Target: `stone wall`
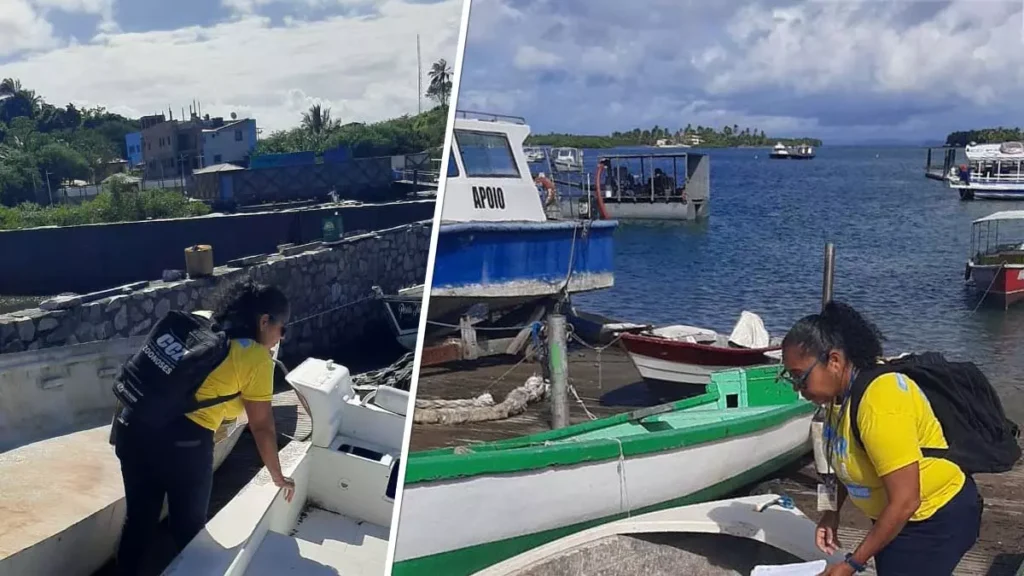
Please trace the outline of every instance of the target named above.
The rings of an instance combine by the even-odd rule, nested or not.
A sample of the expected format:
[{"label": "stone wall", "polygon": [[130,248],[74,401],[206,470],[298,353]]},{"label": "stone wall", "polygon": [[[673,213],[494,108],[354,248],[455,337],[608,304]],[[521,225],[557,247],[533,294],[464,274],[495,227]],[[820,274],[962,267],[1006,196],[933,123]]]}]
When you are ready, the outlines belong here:
[{"label": "stone wall", "polygon": [[373,297],[372,287],[378,286],[387,294],[424,282],[431,230],[430,221],[425,221],[347,238],[330,244],[317,243],[283,249],[282,253],[250,257],[235,266],[217,266],[212,277],[169,282],[162,281],[142,282],[101,292],[43,302],[38,308],[0,315],[0,354],[135,336],[146,333],[157,319],[171,309],[190,310],[212,308],[216,294],[222,286],[244,276],[280,286],[289,297],[292,305],[292,323],[281,351],[285,360],[326,353],[349,343],[358,342],[361,334],[372,323],[386,322],[383,304]]}]

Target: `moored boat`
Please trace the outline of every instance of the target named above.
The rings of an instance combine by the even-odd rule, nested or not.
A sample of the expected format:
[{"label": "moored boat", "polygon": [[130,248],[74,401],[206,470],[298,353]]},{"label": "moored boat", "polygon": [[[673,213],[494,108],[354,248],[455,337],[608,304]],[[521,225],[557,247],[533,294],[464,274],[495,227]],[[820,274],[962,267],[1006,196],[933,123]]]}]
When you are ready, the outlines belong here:
[{"label": "moored boat", "polygon": [[627,221],[691,221],[707,219],[710,215],[710,158],[704,154],[688,152],[657,152],[643,154],[605,154],[599,157],[592,185],[589,174],[560,180],[557,192],[560,212],[563,218],[588,218]]},{"label": "moored boat", "polygon": [[[144,336],[0,355],[0,396],[6,397],[0,408],[3,452],[0,456],[0,512],[4,528],[0,530],[0,575],[55,574],[70,576],[90,576],[114,555],[124,519],[125,502],[119,461],[109,441],[111,420],[116,402],[111,391],[117,367],[141,346]],[[215,434],[214,469],[218,469],[236,445],[247,424],[244,412],[239,419],[225,423]]]},{"label": "moored boat", "polygon": [[396,495],[402,441],[409,396],[407,392],[382,385],[363,395],[354,389],[348,369],[329,361],[308,358],[286,376],[310,410],[313,431],[308,441],[290,443],[280,454],[284,474],[294,479],[297,488],[290,503],[282,491],[273,484],[265,468],[214,517],[163,573],[168,576],[248,576],[284,574],[378,576],[384,572],[394,499]]},{"label": "moored boat", "polygon": [[460,576],[472,573],[559,538],[630,515],[713,499],[761,479],[809,452],[813,405],[800,398],[790,386],[778,380],[778,365],[717,372],[703,395],[527,437],[409,454],[392,573],[396,576],[436,573]]},{"label": "moored boat", "polygon": [[956,190],[962,200],[982,199],[1011,200],[1024,198],[1024,145],[1020,142],[1006,142],[999,144],[971,144],[965,147],[965,153],[968,163],[957,167],[951,167],[947,179],[950,188]]},{"label": "moored boat", "polygon": [[613,233],[617,225],[616,221],[550,220],[543,207],[523,150],[523,142],[531,130],[523,118],[458,111],[454,123],[454,134],[436,247],[428,317],[429,327],[456,329],[470,308],[484,309],[480,316],[492,317],[501,312],[577,293],[608,288],[614,284],[613,262],[614,254]]},{"label": "moored boat", "polygon": [[380,288],[375,286],[374,291],[377,296],[383,303],[388,322],[392,329],[399,344],[411,351],[416,349],[423,294],[423,284],[400,289],[395,295],[385,294]]},{"label": "moored boat", "polygon": [[538,147],[526,146],[528,147],[524,147],[524,153],[528,163],[536,163],[543,162],[546,158],[545,149]]},{"label": "moored boat", "polygon": [[766,494],[719,500],[656,511],[594,527],[530,550],[478,572],[473,576],[539,576],[551,574],[588,573],[597,568],[606,576],[633,576],[640,565],[655,569],[655,574],[748,575],[759,576],[766,567],[802,565],[807,574],[818,574],[830,563],[843,561],[842,553],[826,555],[815,546],[816,525],[783,495]]},{"label": "moored boat", "polygon": [[779,361],[779,344],[771,338],[762,321],[756,314],[744,311],[729,338],[709,329],[683,325],[668,325],[637,333],[627,333],[622,335],[621,341],[635,367],[644,379],[649,381],[704,386],[709,382],[713,372],[724,369],[774,363]]},{"label": "moored boat", "polygon": [[773,159],[789,159],[789,151],[787,147],[780,142],[777,142],[769,154],[769,157]]},{"label": "moored boat", "polygon": [[780,142],[774,146],[769,154],[769,158],[776,159],[813,159],[815,156],[814,148],[808,144],[798,144],[794,146],[788,147]]},{"label": "moored boat", "polygon": [[965,271],[965,280],[973,284],[974,288],[982,293],[982,299],[992,299],[1006,307],[1024,299],[1024,209],[997,212],[975,220],[972,225],[971,255],[968,259]]},{"label": "moored boat", "polygon": [[555,170],[559,172],[578,172],[582,171],[584,166],[583,151],[577,148],[562,147],[552,148],[550,152],[551,156],[551,162]]}]

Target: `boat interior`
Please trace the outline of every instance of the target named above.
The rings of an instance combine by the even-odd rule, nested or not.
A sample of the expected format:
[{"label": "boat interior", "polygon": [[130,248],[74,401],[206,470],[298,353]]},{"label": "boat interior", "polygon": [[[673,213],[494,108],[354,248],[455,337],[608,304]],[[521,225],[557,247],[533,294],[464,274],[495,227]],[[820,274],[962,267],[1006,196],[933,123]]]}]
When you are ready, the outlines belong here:
[{"label": "boat interior", "polygon": [[295,481],[296,490],[290,503],[273,483],[265,469],[212,519],[164,573],[170,575],[213,574],[227,576],[277,575],[286,573],[378,576],[384,570],[393,505],[397,487],[402,436],[409,397],[406,391],[382,386],[362,396],[355,392],[348,369],[333,362],[310,358],[291,371],[286,377],[309,407],[313,428],[309,442],[293,442],[280,452],[284,473]]},{"label": "boat interior", "polygon": [[838,561],[838,554],[828,557],[814,547],[814,523],[782,497],[768,494],[691,505],[654,512],[606,524],[568,536],[524,553],[479,572],[476,576],[538,576],[550,574],[600,574],[604,576],[623,576],[637,574],[652,576],[675,576],[681,574],[708,576],[759,575],[779,565],[800,565],[810,574],[818,574],[829,561]]},{"label": "boat interior", "polygon": [[[123,491],[119,462],[110,443],[110,426],[115,405],[112,386],[121,364],[140,347],[145,337],[133,337],[0,355],[0,443],[0,515],[5,519],[0,529],[0,574],[54,573],[71,575],[92,573],[106,563],[114,552],[124,516]],[[214,467],[218,467],[233,448],[247,423],[244,417],[224,424],[215,436]]]},{"label": "boat interior", "polygon": [[1001,264],[1024,265],[1024,211],[1004,211],[976,220],[972,227],[972,241],[971,252],[975,264],[986,266],[996,266]]},{"label": "boat interior", "polygon": [[[790,385],[779,378],[781,368],[778,364],[751,367],[723,370],[712,373],[711,380],[703,394],[674,402],[639,409],[600,420],[588,422],[530,436],[473,445],[473,452],[477,454],[534,447],[538,445],[567,444],[607,441],[621,445],[633,439],[662,433],[677,434],[695,433],[694,439],[702,433],[729,426],[735,422],[769,419],[784,413],[810,411],[813,406],[797,394]],[[456,453],[452,447],[410,454],[410,458],[431,457]]]},{"label": "boat interior", "polygon": [[763,320],[756,314],[748,311],[743,311],[729,336],[725,336],[711,329],[685,325],[669,325],[653,328],[647,331],[646,335],[662,338],[676,342],[680,342],[725,348],[742,348],[756,350],[772,348],[781,345],[781,338],[771,336],[764,324]]}]

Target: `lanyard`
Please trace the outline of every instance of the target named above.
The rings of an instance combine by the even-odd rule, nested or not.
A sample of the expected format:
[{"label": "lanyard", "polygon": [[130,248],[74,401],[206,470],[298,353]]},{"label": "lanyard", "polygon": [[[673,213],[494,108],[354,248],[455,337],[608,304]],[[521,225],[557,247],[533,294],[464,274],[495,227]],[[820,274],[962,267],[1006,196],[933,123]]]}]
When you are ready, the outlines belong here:
[{"label": "lanyard", "polygon": [[833,461],[833,457],[835,453],[835,446],[838,442],[840,438],[840,430],[842,421],[850,402],[851,391],[853,382],[856,378],[858,372],[854,371],[851,374],[850,383],[843,395],[838,415],[838,417],[833,420],[834,401],[830,403],[827,416],[832,430],[831,438],[828,440],[826,448],[826,461],[829,467],[833,471],[831,476],[835,477],[835,472],[838,468]]}]

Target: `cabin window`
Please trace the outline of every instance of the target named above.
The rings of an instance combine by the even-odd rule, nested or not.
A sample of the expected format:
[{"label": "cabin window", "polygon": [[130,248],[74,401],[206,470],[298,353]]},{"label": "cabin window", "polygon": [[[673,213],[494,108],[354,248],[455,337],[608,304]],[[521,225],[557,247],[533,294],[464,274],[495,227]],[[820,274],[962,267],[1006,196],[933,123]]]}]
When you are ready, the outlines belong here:
[{"label": "cabin window", "polygon": [[455,153],[454,149],[450,150],[449,159],[447,170],[447,177],[451,178],[454,177],[458,177],[460,174],[455,158]]},{"label": "cabin window", "polygon": [[506,135],[499,133],[478,132],[461,130],[456,130],[455,134],[464,169],[468,177],[511,178],[520,178],[520,173]]}]

